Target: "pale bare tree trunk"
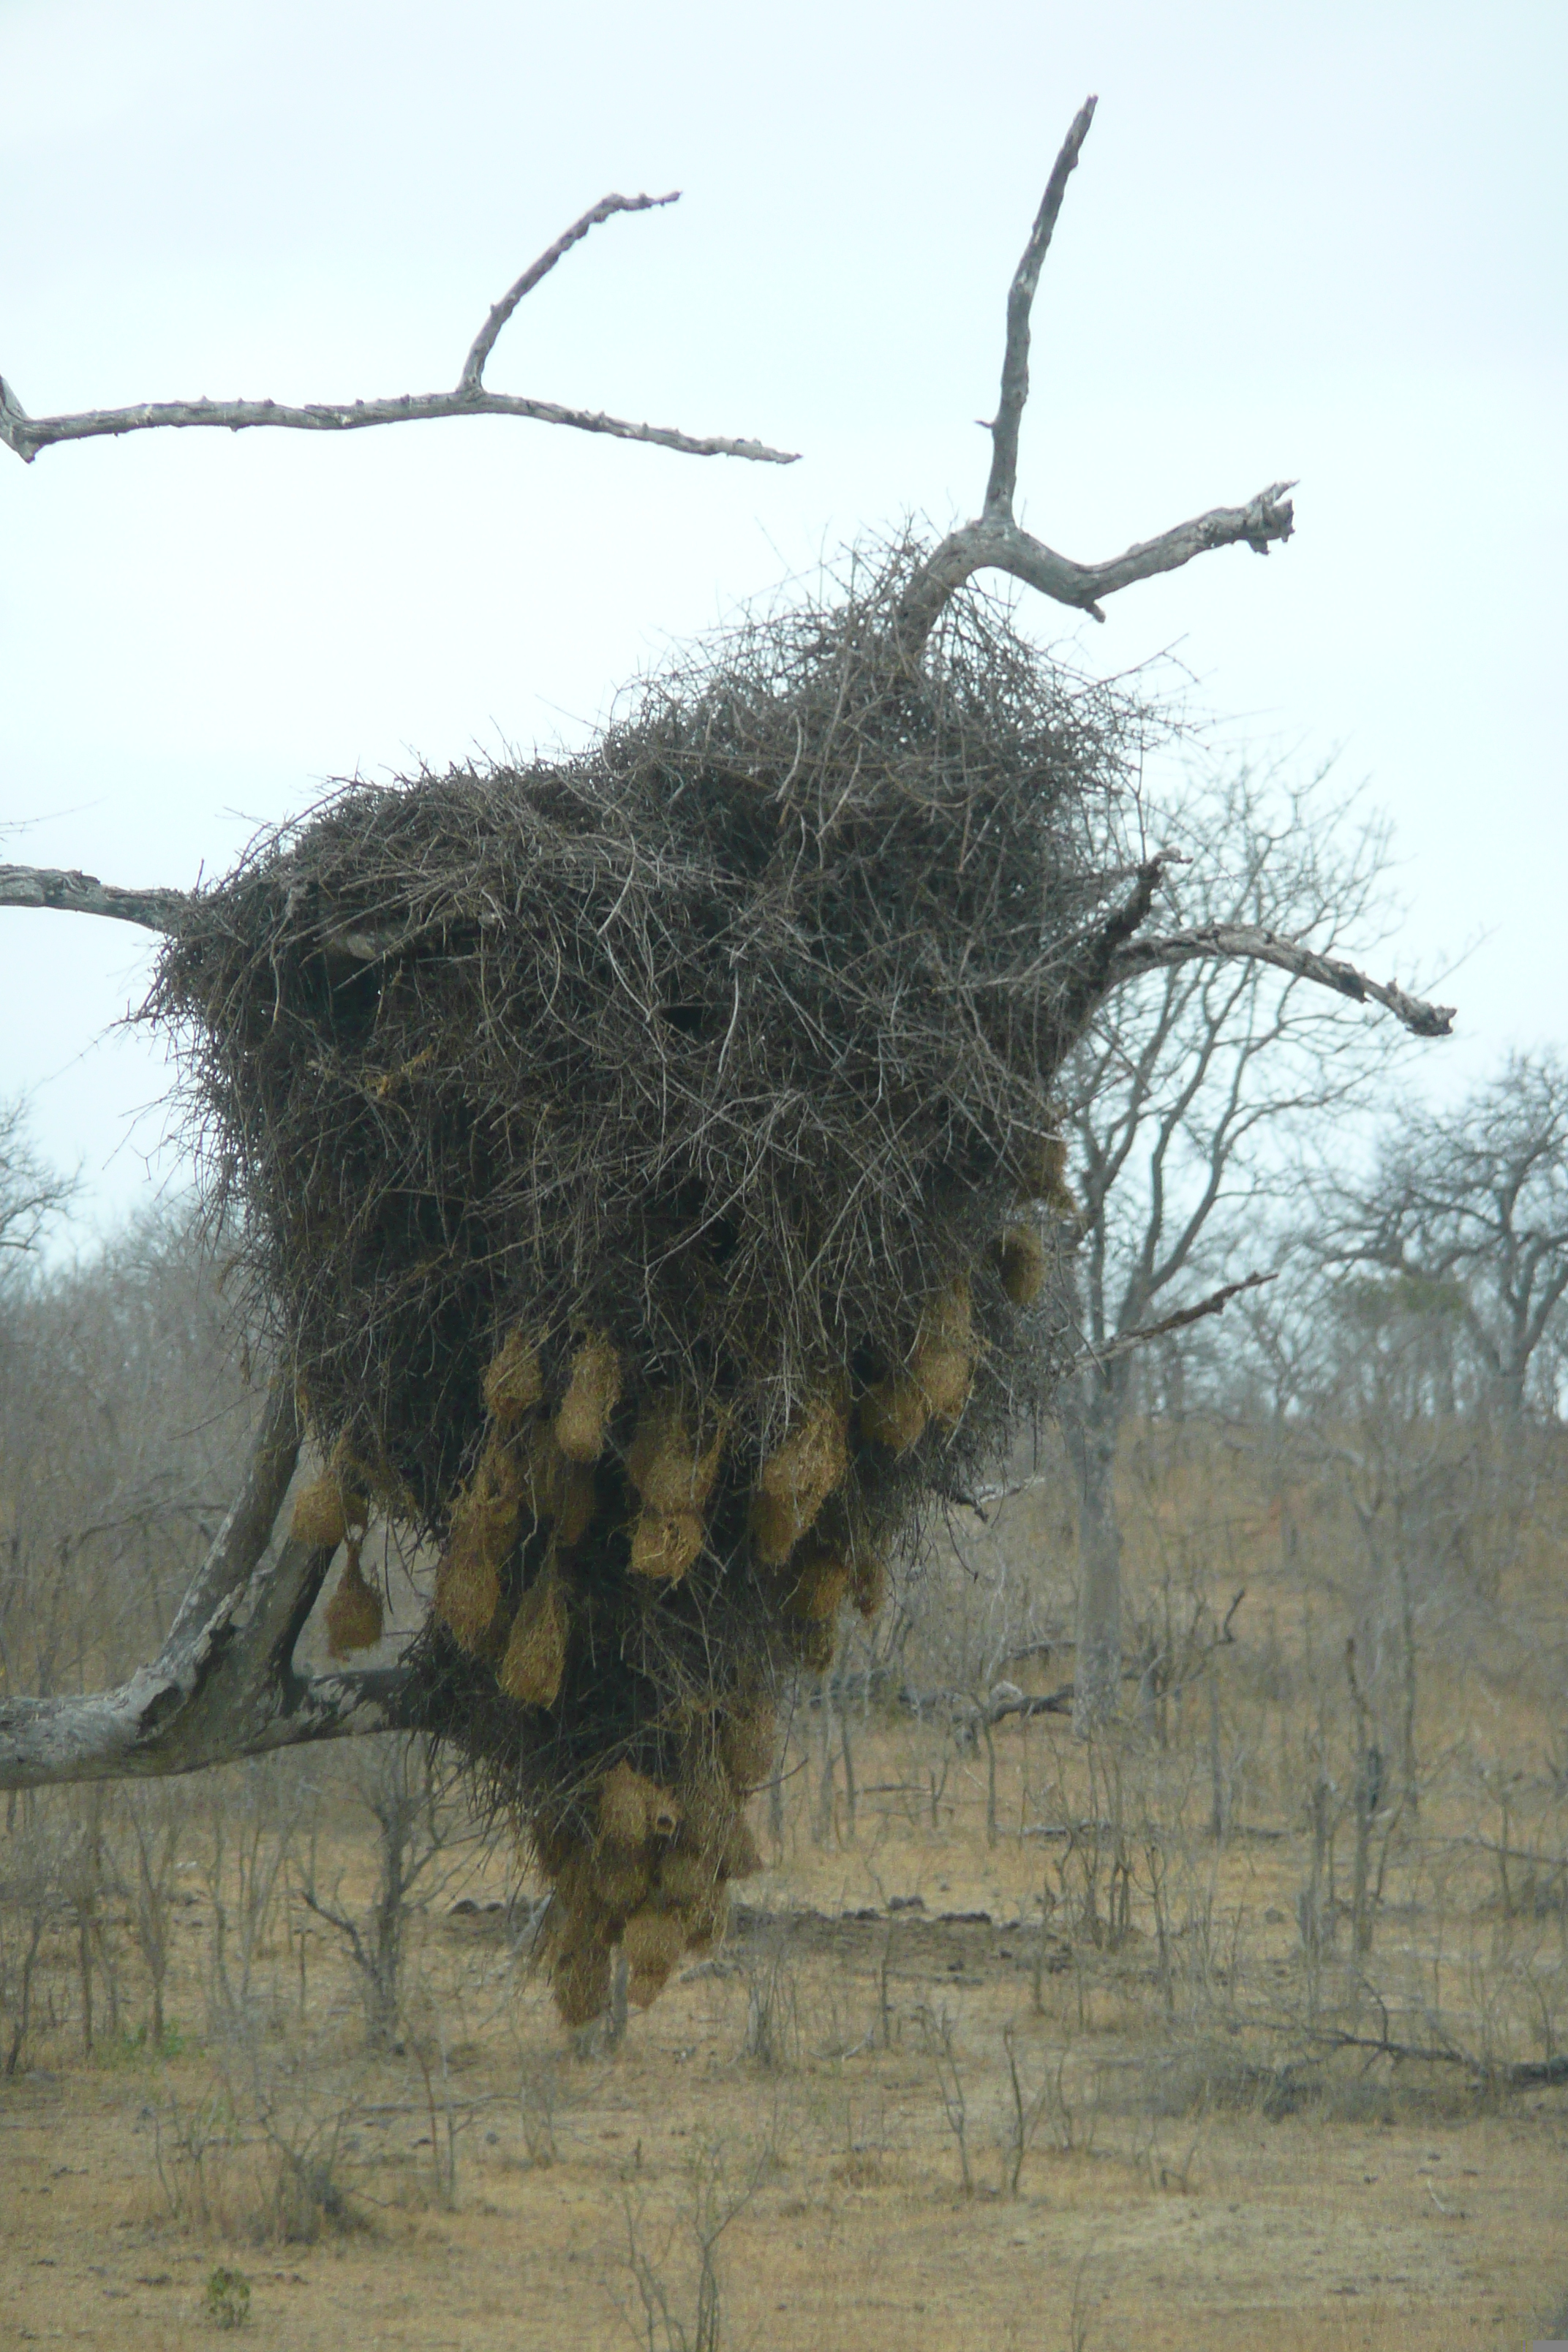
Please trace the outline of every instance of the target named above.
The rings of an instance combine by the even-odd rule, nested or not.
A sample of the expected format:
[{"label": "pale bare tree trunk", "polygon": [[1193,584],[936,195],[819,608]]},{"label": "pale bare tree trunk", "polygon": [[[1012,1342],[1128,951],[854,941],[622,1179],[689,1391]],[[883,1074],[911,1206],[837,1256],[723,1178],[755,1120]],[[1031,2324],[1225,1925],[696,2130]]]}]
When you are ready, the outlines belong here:
[{"label": "pale bare tree trunk", "polygon": [[821,1845],[830,1842],[834,1834],[837,1807],[837,1788],[833,1673],[831,1669],[821,1675],[819,1686],[822,1758],[814,1827],[815,1842]]},{"label": "pale bare tree trunk", "polygon": [[1121,1667],[1121,1532],[1116,1515],[1114,1484],[1117,1443],[1121,1414],[1121,1384],[1099,1383],[1086,1412],[1076,1404],[1064,1417],[1064,1431],[1077,1490],[1079,1527],[1079,1593],[1073,1720],[1076,1736],[1085,1739],[1115,1717],[1118,1710]]}]

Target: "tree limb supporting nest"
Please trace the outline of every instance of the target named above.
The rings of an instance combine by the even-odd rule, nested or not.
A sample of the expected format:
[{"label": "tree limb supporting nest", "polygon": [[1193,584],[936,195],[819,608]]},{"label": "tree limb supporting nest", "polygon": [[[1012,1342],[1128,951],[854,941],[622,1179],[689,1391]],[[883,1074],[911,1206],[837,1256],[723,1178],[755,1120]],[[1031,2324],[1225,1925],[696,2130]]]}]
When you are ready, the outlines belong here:
[{"label": "tree limb supporting nest", "polygon": [[165,888],[129,889],[101,883],[98,878],[77,870],[51,869],[0,865],[0,906],[83,913],[131,923],[167,936],[178,936],[188,901],[186,893]]},{"label": "tree limb supporting nest", "polygon": [[34,418],[23,409],[12,387],[0,376],[0,439],[27,464],[50,445],[157,428],[221,427],[237,432],[258,426],[312,431],[353,431],[377,425],[480,415],[517,416],[703,457],[723,456],[778,465],[794,464],[797,457],[749,438],[702,436],[520,395],[492,393],[484,388],[483,372],[495,342],[518,304],[592,228],[617,213],[656,209],[678,201],[678,192],[661,196],[609,194],[600,200],[530,266],[494,306],[468,351],[457,387],[447,392],[296,407],[268,400],[166,402]]},{"label": "tree limb supporting nest", "polygon": [[1194,1304],[1127,1333],[1106,1349],[1086,1349],[1079,1361],[1101,1364],[1156,1339],[1222,1313],[1234,1297],[1278,1280],[1278,1274],[1256,1270],[1245,1277],[1225,1285]]},{"label": "tree limb supporting nest", "polygon": [[115,1689],[86,1695],[0,1699],[0,1790],[85,1780],[177,1774],[285,1746],[400,1727],[405,1676],[396,1668],[302,1677],[293,1669],[293,1650],[330,1566],[332,1552],[285,1540],[268,1559],[269,1541],[297,1461],[300,1433],[292,1389],[281,1381],[272,1390],[242,1486],[156,1659]]},{"label": "tree limb supporting nest", "polygon": [[[1105,994],[1157,969],[1198,960],[1260,961],[1358,1002],[1381,1004],[1414,1034],[1433,1039],[1451,1034],[1455,1009],[1411,996],[1394,982],[1378,982],[1342,959],[1330,957],[1260,927],[1219,923],[1141,940],[1128,935],[1137,921],[1145,920],[1152,897],[1141,871],[1140,887],[1126,908],[1116,910],[1093,943],[1093,970],[1087,972],[1072,1013],[1080,1025]],[[173,938],[180,935],[192,902],[189,893],[158,887],[138,889],[110,885],[79,871],[0,865],[0,906],[72,912],[125,921]],[[320,937],[322,951],[349,964],[371,964],[411,943],[408,929],[385,933],[357,924],[334,927],[328,922]],[[1157,877],[1158,860],[1144,871]]]},{"label": "tree limb supporting nest", "polygon": [[1020,424],[1027,397],[1031,310],[1041,270],[1070,177],[1099,102],[1091,95],[1076,116],[1060,150],[1009,292],[1005,350],[997,414],[991,425],[993,459],[982,514],[949,534],[912,577],[899,607],[899,628],[911,656],[917,656],[952,593],[978,571],[1001,570],[1058,602],[1104,619],[1100,599],[1134,583],[1180,567],[1212,549],[1242,542],[1262,555],[1293,533],[1292,482],[1274,482],[1242,508],[1215,509],[1103,562],[1086,564],[1059,554],[1019,526],[1014,512]]},{"label": "tree limb supporting nest", "polygon": [[1455,1008],[1433,1004],[1405,993],[1395,982],[1377,983],[1347,961],[1321,954],[1301,942],[1287,940],[1266,929],[1251,925],[1215,923],[1166,935],[1124,940],[1115,947],[1110,960],[1109,985],[1114,987],[1151,971],[1197,960],[1255,960],[1341,993],[1358,1003],[1373,1002],[1383,1006],[1416,1036],[1437,1037],[1451,1034]]}]

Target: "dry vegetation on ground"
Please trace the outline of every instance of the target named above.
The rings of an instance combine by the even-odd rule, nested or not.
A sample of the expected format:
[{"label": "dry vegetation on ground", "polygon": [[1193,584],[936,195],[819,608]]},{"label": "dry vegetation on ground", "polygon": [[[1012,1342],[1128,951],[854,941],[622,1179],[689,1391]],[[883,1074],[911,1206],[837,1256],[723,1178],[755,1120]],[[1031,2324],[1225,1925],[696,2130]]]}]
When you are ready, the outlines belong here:
[{"label": "dry vegetation on ground", "polygon": [[[1568,2288],[1568,1791],[1550,1638],[1557,1540],[1547,1482],[1495,1588],[1425,1593],[1408,1790],[1394,1735],[1369,1803],[1364,1769],[1379,1722],[1399,1727],[1407,1677],[1396,1641],[1382,1664],[1362,1611],[1362,1675],[1347,1673],[1334,1509],[1321,1493],[1272,1487],[1260,1454],[1147,1423],[1128,1455],[1129,1579],[1140,1625],[1164,1628],[1116,1741],[1086,1751],[1059,1714],[985,1720],[972,1694],[1053,1689],[1062,1677],[1063,1496],[1047,1475],[931,1569],[896,1659],[845,1652],[838,1684],[803,1685],[778,1780],[752,1805],[766,1870],[748,1884],[727,1944],[625,2029],[565,2034],[533,1954],[536,1906],[504,1843],[486,1843],[394,1743],[275,1759],[179,1785],[16,1801],[5,1823],[0,2273],[16,2340],[178,2347],[241,2323],[259,2346],[539,2344],[805,2347],[853,2326],[858,2343],[1058,2347],[1436,2346],[1511,2341],[1555,2315]],[[896,1702],[900,1688],[942,1694],[922,1717]]]}]

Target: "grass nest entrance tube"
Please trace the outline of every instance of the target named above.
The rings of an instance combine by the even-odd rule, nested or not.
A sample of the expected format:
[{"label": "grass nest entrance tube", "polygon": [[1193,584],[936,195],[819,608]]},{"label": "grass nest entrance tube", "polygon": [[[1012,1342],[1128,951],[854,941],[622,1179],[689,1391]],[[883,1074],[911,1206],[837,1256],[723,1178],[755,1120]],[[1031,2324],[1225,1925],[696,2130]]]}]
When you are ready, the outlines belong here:
[{"label": "grass nest entrance tube", "polygon": [[[147,1012],[174,1032],[213,1205],[240,1215],[246,1260],[328,1466],[302,1506],[351,1532],[374,1504],[432,1537],[441,1549],[432,1616],[416,1646],[422,1716],[528,1824],[559,1893],[557,1986],[571,2018],[601,2005],[613,1944],[623,1938],[638,1998],[721,1927],[726,1883],[752,1862],[739,1808],[770,1764],[770,1692],[791,1664],[825,1664],[843,1602],[876,1613],[891,1550],[1047,1398],[1066,1339],[1049,1254],[1066,1202],[1049,1102],[1052,1076],[1090,1004],[1128,877],[1110,846],[1144,715],[1129,696],[1064,677],[972,588],[957,594],[917,660],[894,620],[910,564],[902,551],[834,602],[761,617],[643,687],[631,712],[579,757],[348,786],[198,897],[163,958]],[[339,1626],[370,1624],[357,1591]]]}]

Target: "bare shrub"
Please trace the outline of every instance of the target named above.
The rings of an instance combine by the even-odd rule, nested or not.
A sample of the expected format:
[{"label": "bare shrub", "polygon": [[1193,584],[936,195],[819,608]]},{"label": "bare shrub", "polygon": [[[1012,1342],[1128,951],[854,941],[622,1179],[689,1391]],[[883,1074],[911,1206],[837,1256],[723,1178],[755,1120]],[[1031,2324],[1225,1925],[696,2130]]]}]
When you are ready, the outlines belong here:
[{"label": "bare shrub", "polygon": [[61,1862],[59,1884],[74,1937],[82,2052],[89,2056],[95,2048],[96,2015],[94,1984],[101,1986],[107,2015],[104,2020],[111,2042],[120,2032],[120,1977],[115,1946],[107,1927],[106,1906],[113,1890],[112,1869],[106,1848],[106,1826],[113,1792],[100,1782],[71,1794],[71,1833]]},{"label": "bare shrub", "polygon": [[196,2098],[183,2098],[172,2088],[152,2110],[153,2166],[169,2214],[179,2226],[202,2233],[222,2226],[230,2211],[229,2167],[239,2137],[237,2117],[227,2084],[216,2081]]},{"label": "bare shrub", "polygon": [[622,2302],[623,2315],[648,2352],[721,2352],[728,2338],[718,2249],[724,2233],[751,2202],[773,2152],[767,2145],[746,2167],[738,2183],[730,2179],[723,2146],[709,2141],[695,2150],[688,2170],[683,2205],[657,2244],[646,2205],[626,2194],[623,2207],[626,2234],[626,2262],[637,2303]]},{"label": "bare shrub", "polygon": [[228,1769],[207,1791],[207,1839],[200,1870],[209,1906],[209,2008],[216,2030],[222,2032],[251,2019],[256,2000],[258,1966],[286,1894],[290,1858],[302,1826],[300,1776],[292,1759],[252,1759]]},{"label": "bare shrub", "polygon": [[423,2088],[427,2119],[434,2194],[437,2206],[449,2212],[458,2210],[458,2137],[474,2125],[478,2114],[472,2102],[459,2099],[454,2090],[450,2043],[443,2010],[428,1985],[422,1985],[407,2006],[407,2048],[417,2068]]},{"label": "bare shrub", "polygon": [[559,2097],[559,2086],[555,2068],[548,2057],[530,2053],[519,2066],[518,2093],[521,2128],[529,2163],[536,2168],[547,2168],[558,2160],[555,2124]]},{"label": "bare shrub", "polygon": [[1010,2025],[1003,2031],[1009,2097],[1004,2107],[1003,2129],[1000,2137],[1004,2190],[1015,2198],[1020,2193],[1022,2171],[1050,2096],[1051,2082],[1048,2071],[1034,2092],[1027,2092],[1021,2071],[1014,2028]]},{"label": "bare shrub", "polygon": [[439,1895],[457,1865],[451,1848],[465,1832],[466,1810],[451,1783],[437,1768],[427,1741],[406,1736],[376,1741],[372,1757],[356,1759],[352,1783],[356,1799],[376,1826],[376,1877],[370,1903],[356,1916],[342,1895],[341,1877],[329,1896],[318,1887],[314,1847],[306,1858],[299,1891],[303,1905],[342,1937],[357,1972],[364,2008],[367,2047],[375,2053],[391,2050],[398,2038],[405,1946],[411,1921]]},{"label": "bare shrub", "polygon": [[917,2013],[926,2053],[932,2068],[943,2118],[955,2141],[959,2160],[963,2194],[973,2195],[974,2184],[968,2144],[969,2114],[964,2082],[956,2050],[956,2023],[944,2007],[938,2011],[923,2005]]},{"label": "bare shrub", "polygon": [[121,1796],[129,1858],[116,1863],[115,1889],[127,1906],[129,1929],[146,1974],[149,1992],[148,2037],[153,2050],[163,2051],[166,2031],[164,1995],[172,1955],[171,1936],[176,1875],[187,1830],[189,1807],[184,1790],[156,1782],[147,1789],[128,1788]]},{"label": "bare shrub", "polygon": [[319,2048],[268,2049],[254,2034],[226,2053],[226,2068],[237,2114],[242,2116],[258,2157],[243,2224],[258,2242],[313,2244],[324,2237],[362,2231],[368,2226],[347,2177],[358,2104],[351,2085],[340,2086]]},{"label": "bare shrub", "polygon": [[27,1794],[15,1806],[4,1849],[4,1868],[0,1882],[0,2071],[7,2080],[16,2076],[26,2053],[35,2017],[35,2000],[46,1936],[62,1903],[60,1878],[65,1852],[59,1810],[47,1800]]},{"label": "bare shrub", "polygon": [[801,2033],[795,1973],[788,1962],[781,1939],[745,1967],[747,2006],[742,2055],[765,2072],[780,2071],[797,2063],[800,2055]]}]

